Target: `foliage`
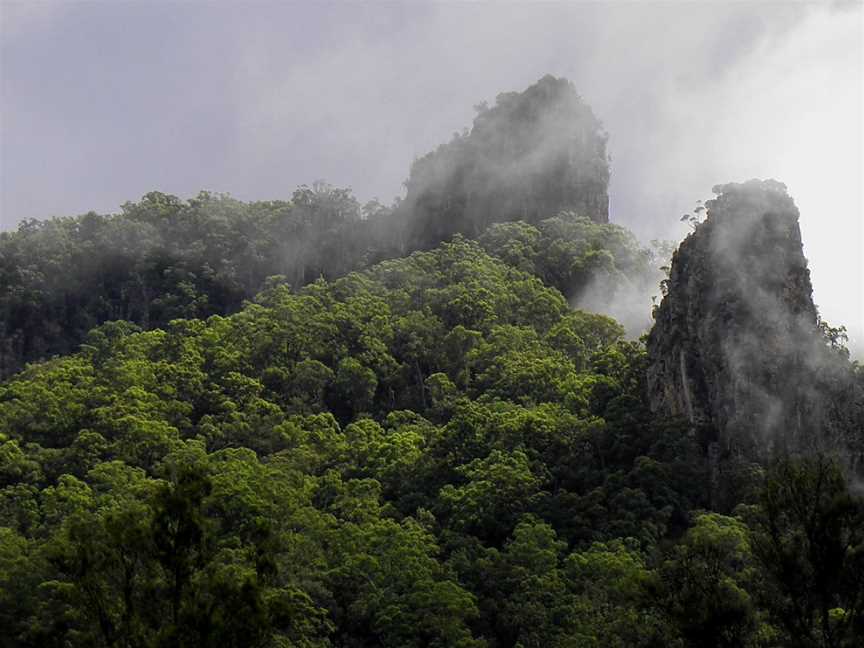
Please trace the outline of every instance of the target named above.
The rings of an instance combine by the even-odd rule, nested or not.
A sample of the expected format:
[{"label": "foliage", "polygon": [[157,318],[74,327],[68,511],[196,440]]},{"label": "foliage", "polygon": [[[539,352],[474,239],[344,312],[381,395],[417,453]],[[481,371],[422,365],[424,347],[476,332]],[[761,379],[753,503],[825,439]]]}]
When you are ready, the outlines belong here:
[{"label": "foliage", "polygon": [[[540,645],[548,638],[577,636],[568,618],[578,589],[565,566],[568,548],[631,534],[649,550],[664,535],[671,509],[690,506],[677,485],[650,484],[642,462],[653,453],[648,412],[621,418],[616,403],[634,397],[640,381],[630,374],[643,352],[622,341],[622,330],[610,319],[569,310],[562,295],[532,276],[489,255],[476,243],[458,238],[436,250],[378,264],[365,272],[295,290],[276,282],[234,316],[172,321],[163,329],[149,331],[111,322],[91,331],[80,353],[32,367],[0,387],[0,454],[3,597],[11,606],[7,626],[14,645],[268,645],[419,646]],[[491,592],[480,573],[463,573],[465,551],[480,551],[501,580]],[[554,568],[542,582],[534,571],[533,542],[550,547]],[[619,434],[637,435],[632,447],[614,447]]]},{"label": "foliage", "polygon": [[767,603],[772,614],[788,635],[788,645],[843,647],[857,645],[864,634],[864,501],[852,492],[842,467],[836,458],[819,455],[799,461],[780,460],[769,473],[759,508],[754,513],[753,552],[770,576]]},{"label": "foliage", "polygon": [[100,215],[92,212],[79,217],[24,221],[15,232],[0,233],[0,378],[19,370],[27,362],[75,351],[91,328],[109,320],[128,320],[146,328],[164,327],[175,318],[192,318],[233,312],[260,290],[268,276],[279,275],[296,287],[322,277],[337,277],[362,265],[374,246],[372,238],[388,210],[364,211],[349,191],[317,182],[312,188],[304,186],[295,191],[291,200],[244,203],[226,195],[203,192],[188,201],[157,192],[148,193],[138,203],[127,202],[117,215]]}]

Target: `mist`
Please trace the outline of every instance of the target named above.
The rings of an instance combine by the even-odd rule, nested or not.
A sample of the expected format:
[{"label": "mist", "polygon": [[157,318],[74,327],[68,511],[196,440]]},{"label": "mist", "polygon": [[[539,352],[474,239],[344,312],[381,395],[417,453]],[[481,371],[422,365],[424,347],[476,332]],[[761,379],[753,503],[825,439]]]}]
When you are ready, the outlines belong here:
[{"label": "mist", "polygon": [[643,240],[683,237],[687,230],[678,220],[717,183],[772,177],[785,183],[801,212],[801,227],[819,311],[830,324],[848,326],[852,351],[864,351],[864,227],[862,223],[862,10],[860,4],[626,3],[384,6],[248,4],[99,4],[5,3],[2,8],[0,202],[3,229],[13,228],[21,219],[113,210],[155,188],[186,197],[203,188],[229,192],[243,200],[289,197],[296,186],[322,178],[335,185],[352,187],[361,200],[401,195],[411,161],[472,123],[473,106],[506,90],[522,90],[546,73],[570,78],[608,130],[612,167],[610,221],[630,228]]}]

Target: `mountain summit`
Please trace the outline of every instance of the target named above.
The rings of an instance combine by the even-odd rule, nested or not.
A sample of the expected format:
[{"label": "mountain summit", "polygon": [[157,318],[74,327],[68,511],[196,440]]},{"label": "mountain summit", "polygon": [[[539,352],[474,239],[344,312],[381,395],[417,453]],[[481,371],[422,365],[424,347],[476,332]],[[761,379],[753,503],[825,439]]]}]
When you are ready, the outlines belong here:
[{"label": "mountain summit", "polygon": [[434,245],[456,232],[475,237],[493,222],[522,220],[533,223],[564,210],[573,211],[598,223],[608,223],[608,202],[609,161],[606,151],[607,134],[589,106],[583,101],[570,80],[546,75],[523,92],[506,92],[498,95],[494,106],[479,104],[472,128],[414,162],[408,180],[404,211],[411,214],[407,241],[423,246]]},{"label": "mountain summit", "polygon": [[841,451],[846,455],[856,442],[843,436],[850,418],[861,419],[860,400],[842,350],[834,349],[813,303],[810,276],[802,248],[798,211],[782,182],[754,180],[715,186],[716,199],[707,202],[707,216],[681,244],[674,256],[664,298],[655,314],[655,324],[648,339],[650,401],[652,409],[687,418],[708,452],[712,480],[718,481],[722,467],[763,461],[780,454]]}]

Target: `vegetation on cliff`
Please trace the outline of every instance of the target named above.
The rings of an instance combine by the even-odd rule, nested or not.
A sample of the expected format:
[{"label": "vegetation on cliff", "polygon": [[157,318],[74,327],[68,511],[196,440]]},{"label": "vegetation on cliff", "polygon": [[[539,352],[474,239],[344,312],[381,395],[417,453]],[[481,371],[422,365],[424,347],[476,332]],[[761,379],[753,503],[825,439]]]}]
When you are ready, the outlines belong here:
[{"label": "vegetation on cliff", "polygon": [[654,410],[684,417],[713,454],[714,505],[720,506],[725,497],[735,503],[735,474],[782,454],[838,453],[845,456],[852,470],[864,470],[864,384],[842,345],[843,329],[834,329],[820,320],[813,301],[809,270],[803,253],[798,210],[781,182],[752,180],[715,187],[716,198],[707,202],[708,216],[679,247],[673,258],[665,296],[655,313],[656,322],[646,343],[649,356],[649,395]]},{"label": "vegetation on cliff", "polygon": [[609,164],[606,149],[607,135],[588,105],[582,101],[571,82],[547,75],[521,93],[511,92],[498,95],[494,106],[479,104],[472,130],[454,136],[453,140],[415,161],[406,184],[407,195],[402,207],[406,230],[405,239],[411,248],[419,248],[445,240],[454,233],[476,236],[493,222],[520,220],[533,223],[565,209],[572,209],[596,222],[608,223],[608,196]]}]

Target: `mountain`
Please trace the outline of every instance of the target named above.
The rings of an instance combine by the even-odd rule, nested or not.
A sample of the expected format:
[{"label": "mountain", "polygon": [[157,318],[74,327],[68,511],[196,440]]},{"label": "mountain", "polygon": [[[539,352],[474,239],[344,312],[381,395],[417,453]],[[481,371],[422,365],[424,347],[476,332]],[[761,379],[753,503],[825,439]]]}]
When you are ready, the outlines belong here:
[{"label": "mountain", "polygon": [[[568,81],[547,76],[523,92],[502,93],[494,107],[481,109],[470,132],[415,162],[407,182],[407,197],[400,205],[359,204],[350,191],[319,182],[296,189],[290,200],[243,202],[222,194],[203,192],[187,201],[155,191],[109,215],[95,214],[22,223],[16,232],[0,232],[0,378],[14,374],[28,363],[75,351],[90,329],[110,320],[124,319],[146,329],[166,326],[173,318],[231,314],[263,288],[268,277],[279,275],[297,289],[319,278],[334,279],[382,260],[433,247],[457,233],[478,237],[491,223],[525,220],[536,224],[565,210],[604,225],[608,220],[608,163],[602,126]],[[578,284],[561,290],[577,291]]]},{"label": "mountain", "polygon": [[665,295],[655,315],[656,322],[646,342],[649,359],[648,382],[652,410],[686,418],[708,454],[715,499],[722,499],[721,491],[734,490],[734,475],[750,464],[765,464],[775,457],[788,454],[839,453],[855,466],[862,462],[864,443],[864,396],[845,355],[832,348],[813,302],[809,272],[802,248],[798,211],[783,184],[768,180],[715,186],[716,199],[707,202],[707,216],[682,243],[673,257]]},{"label": "mountain", "polygon": [[[568,82],[547,77],[524,93],[503,95],[443,157],[460,163],[445,184],[412,185],[402,205],[358,204],[349,191],[322,184],[298,189],[289,201],[249,202],[207,192],[187,201],[155,192],[115,213],[26,223],[0,240],[3,381],[0,391],[0,645],[18,648],[511,648],[537,646],[556,648],[853,648],[864,638],[864,505],[856,475],[857,395],[863,374],[842,349],[842,332],[818,321],[793,205],[779,182],[725,185],[676,254],[648,341],[628,339],[621,322],[573,305],[627,300],[651,281],[661,261],[626,230],[605,221],[605,137]],[[497,187],[463,193],[494,169],[502,170]],[[524,179],[511,175],[506,156],[528,166]],[[428,179],[423,162],[411,177]]]},{"label": "mountain", "polygon": [[402,208],[405,215],[406,243],[412,249],[434,245],[455,233],[476,236],[494,222],[519,220],[532,223],[564,210],[573,211],[598,223],[607,223],[609,167],[606,149],[607,136],[589,106],[582,101],[571,82],[548,75],[521,93],[511,92],[498,95],[494,106],[479,105],[472,129],[415,161],[406,184],[407,194]]}]

